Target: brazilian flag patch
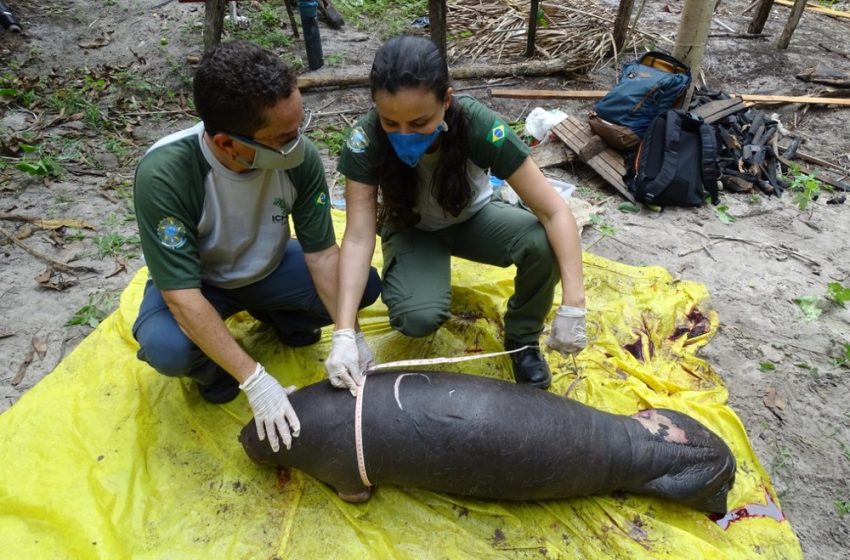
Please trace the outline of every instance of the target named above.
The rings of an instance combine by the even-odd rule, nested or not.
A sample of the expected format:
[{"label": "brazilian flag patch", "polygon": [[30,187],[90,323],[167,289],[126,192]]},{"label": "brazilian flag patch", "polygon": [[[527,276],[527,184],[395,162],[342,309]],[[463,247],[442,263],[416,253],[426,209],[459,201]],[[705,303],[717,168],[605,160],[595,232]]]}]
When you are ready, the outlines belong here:
[{"label": "brazilian flag patch", "polygon": [[501,146],[504,142],[507,136],[507,126],[503,122],[496,120],[494,125],[489,134],[488,138],[491,143],[497,146]]},{"label": "brazilian flag patch", "polygon": [[315,202],[316,206],[323,207],[327,205],[328,203],[328,197],[326,193],[322,192],[316,197]]}]

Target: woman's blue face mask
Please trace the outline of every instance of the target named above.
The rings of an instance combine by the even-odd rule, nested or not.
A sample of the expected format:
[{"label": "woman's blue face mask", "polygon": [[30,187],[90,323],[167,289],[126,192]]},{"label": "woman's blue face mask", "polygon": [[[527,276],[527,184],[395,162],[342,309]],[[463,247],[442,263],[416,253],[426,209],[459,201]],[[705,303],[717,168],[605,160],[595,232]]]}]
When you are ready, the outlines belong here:
[{"label": "woman's blue face mask", "polygon": [[391,132],[387,133],[390,142],[399,158],[406,164],[411,167],[415,167],[422,156],[434,142],[441,132],[449,130],[447,125],[443,120],[431,134],[419,133],[409,133]]}]

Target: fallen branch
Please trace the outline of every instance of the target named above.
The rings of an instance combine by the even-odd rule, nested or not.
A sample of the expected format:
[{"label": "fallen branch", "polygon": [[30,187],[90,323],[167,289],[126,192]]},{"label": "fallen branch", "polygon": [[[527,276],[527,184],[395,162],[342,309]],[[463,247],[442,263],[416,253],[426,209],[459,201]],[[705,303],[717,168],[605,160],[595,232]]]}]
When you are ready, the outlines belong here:
[{"label": "fallen branch", "polygon": [[812,267],[814,274],[820,274],[821,264],[817,261],[790,248],[784,245],[773,245],[769,243],[742,238],[723,235],[709,234],[708,237],[719,241],[732,241],[739,242],[762,248],[776,250],[794,258]]},{"label": "fallen branch", "polygon": [[[450,69],[450,76],[455,80],[486,78],[501,78],[513,76],[537,76],[548,75],[566,72],[566,60],[561,58],[549,60],[508,64],[488,64],[461,66]],[[356,68],[352,70],[336,72],[330,75],[318,76],[303,75],[298,77],[298,88],[302,91],[325,87],[342,87],[365,86],[369,84],[369,69]]]},{"label": "fallen branch", "polygon": [[36,258],[46,262],[58,270],[64,272],[70,273],[93,272],[97,274],[98,270],[87,266],[72,266],[58,261],[34,249],[23,243],[2,228],[0,228],[0,234],[17,246]]},{"label": "fallen branch", "polygon": [[86,228],[87,229],[95,230],[96,228],[82,220],[74,219],[48,219],[32,217],[16,214],[0,213],[0,220],[12,221],[30,223],[41,229],[54,230],[63,227],[72,227],[80,229]]}]

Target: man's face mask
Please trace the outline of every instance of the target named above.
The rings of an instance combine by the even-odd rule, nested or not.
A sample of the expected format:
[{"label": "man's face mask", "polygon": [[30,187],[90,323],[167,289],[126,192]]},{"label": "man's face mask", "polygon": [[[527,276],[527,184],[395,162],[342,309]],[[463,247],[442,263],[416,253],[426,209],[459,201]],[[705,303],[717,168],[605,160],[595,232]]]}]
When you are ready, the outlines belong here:
[{"label": "man's face mask", "polygon": [[234,139],[254,150],[255,154],[253,160],[249,162],[240,156],[236,156],[236,161],[252,169],[262,169],[285,170],[299,166],[304,160],[305,147],[303,139],[303,135],[311,121],[311,113],[307,112],[303,121],[299,127],[295,137],[286,143],[279,149],[272,148],[251,138],[238,135],[229,135]]},{"label": "man's face mask", "polygon": [[441,132],[449,130],[447,125],[444,120],[431,134],[419,133],[411,133],[389,132],[388,137],[398,157],[406,164],[411,167],[415,167],[422,156],[434,142]]}]

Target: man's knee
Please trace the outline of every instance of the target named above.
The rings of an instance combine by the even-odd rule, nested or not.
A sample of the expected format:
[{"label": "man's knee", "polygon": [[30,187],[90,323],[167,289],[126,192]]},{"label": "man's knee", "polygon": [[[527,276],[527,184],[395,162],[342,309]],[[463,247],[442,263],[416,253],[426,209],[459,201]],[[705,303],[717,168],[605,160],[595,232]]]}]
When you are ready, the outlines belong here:
[{"label": "man's knee", "polygon": [[447,321],[450,316],[449,310],[442,307],[424,307],[403,312],[394,312],[390,311],[390,325],[396,330],[410,337],[423,337],[433,333],[444,323]]},{"label": "man's knee", "polygon": [[199,366],[206,358],[199,348],[180,331],[179,335],[165,330],[150,333],[137,332],[137,339],[140,345],[137,357],[150,365],[159,373],[171,377],[178,377],[187,376]]}]

